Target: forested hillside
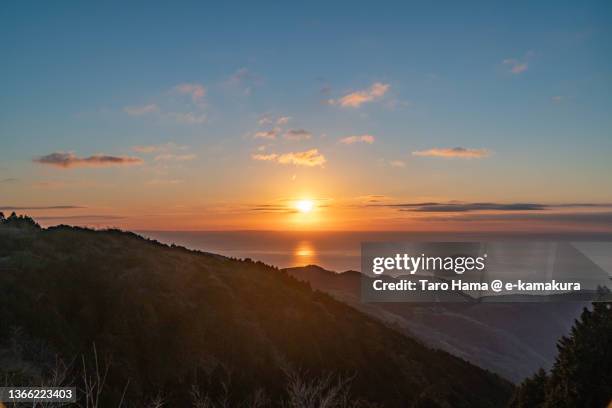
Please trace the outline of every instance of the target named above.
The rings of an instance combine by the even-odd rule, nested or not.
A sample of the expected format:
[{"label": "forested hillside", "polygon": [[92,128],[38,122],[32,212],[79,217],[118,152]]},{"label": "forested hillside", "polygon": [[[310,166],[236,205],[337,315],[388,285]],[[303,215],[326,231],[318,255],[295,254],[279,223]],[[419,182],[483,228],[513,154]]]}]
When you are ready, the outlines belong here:
[{"label": "forested hillside", "polygon": [[[62,226],[43,230],[28,218],[9,217],[0,224],[0,329],[3,334],[0,347],[0,374],[5,384],[17,385],[51,383],[76,384],[82,393],[96,386],[103,388],[98,406],[143,406],[149,401],[162,401],[168,406],[191,406],[196,398],[227,406],[238,406],[246,401],[257,401],[258,406],[296,405],[308,393],[327,392],[342,394],[336,407],[360,402],[392,407],[428,406],[451,407],[497,407],[506,404],[514,387],[501,378],[442,351],[432,350],[342,303],[275,268],[248,260],[239,260],[164,245],[118,230],[98,231]],[[100,372],[108,374],[93,382],[86,379],[96,379]]]}]

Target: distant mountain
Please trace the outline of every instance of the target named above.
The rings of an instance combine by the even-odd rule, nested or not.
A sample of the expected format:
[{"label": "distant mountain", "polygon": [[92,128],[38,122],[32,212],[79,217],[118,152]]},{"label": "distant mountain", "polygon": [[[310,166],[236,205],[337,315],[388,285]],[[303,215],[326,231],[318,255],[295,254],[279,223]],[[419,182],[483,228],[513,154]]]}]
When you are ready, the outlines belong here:
[{"label": "distant mountain", "polygon": [[[57,365],[56,356],[62,361],[63,384],[74,384],[84,391],[104,382],[100,406],[113,407],[122,399],[135,407],[159,395],[167,406],[190,406],[195,390],[213,401],[221,399],[230,407],[253,396],[267,395],[269,404],[249,406],[296,406],[295,397],[325,388],[337,394],[334,378],[350,378],[350,398],[389,407],[500,407],[508,401],[514,387],[502,378],[443,351],[433,350],[320,291],[311,290],[310,284],[295,280],[289,273],[261,263],[236,259],[164,245],[118,230],[98,231],[62,226],[42,230],[28,221],[0,222],[0,366],[0,377],[20,384],[42,384]],[[349,285],[354,281],[346,275],[338,277]],[[109,375],[96,382],[98,373],[107,371]],[[292,373],[302,373],[300,383]]]},{"label": "distant mountain", "polygon": [[285,269],[292,277],[309,283],[313,289],[321,290],[344,302],[401,330],[410,337],[417,338],[428,346],[441,349],[518,383],[542,367],[547,369],[552,366],[556,352],[555,344],[560,337],[568,333],[574,321],[580,314],[586,302],[542,303],[408,303],[363,303],[360,298],[361,273],[353,271],[337,273],[312,265],[311,266]]}]

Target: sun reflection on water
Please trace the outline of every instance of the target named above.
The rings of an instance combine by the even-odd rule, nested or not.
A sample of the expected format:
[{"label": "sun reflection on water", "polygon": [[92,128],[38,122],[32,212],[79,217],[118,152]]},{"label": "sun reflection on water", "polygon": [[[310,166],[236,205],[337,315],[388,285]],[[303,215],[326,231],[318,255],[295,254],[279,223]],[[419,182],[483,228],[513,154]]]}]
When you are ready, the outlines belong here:
[{"label": "sun reflection on water", "polygon": [[311,241],[303,240],[299,241],[293,251],[293,256],[292,260],[293,266],[302,266],[314,264],[317,264],[318,260],[316,250]]}]

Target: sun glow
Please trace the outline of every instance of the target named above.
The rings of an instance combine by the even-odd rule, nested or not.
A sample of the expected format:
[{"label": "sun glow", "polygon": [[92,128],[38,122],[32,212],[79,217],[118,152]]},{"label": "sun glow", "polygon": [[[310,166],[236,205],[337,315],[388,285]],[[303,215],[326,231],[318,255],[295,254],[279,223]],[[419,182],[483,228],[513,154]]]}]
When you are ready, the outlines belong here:
[{"label": "sun glow", "polygon": [[305,200],[300,200],[295,203],[295,208],[301,213],[309,213],[313,210],[314,206],[314,202],[312,200],[304,199]]}]

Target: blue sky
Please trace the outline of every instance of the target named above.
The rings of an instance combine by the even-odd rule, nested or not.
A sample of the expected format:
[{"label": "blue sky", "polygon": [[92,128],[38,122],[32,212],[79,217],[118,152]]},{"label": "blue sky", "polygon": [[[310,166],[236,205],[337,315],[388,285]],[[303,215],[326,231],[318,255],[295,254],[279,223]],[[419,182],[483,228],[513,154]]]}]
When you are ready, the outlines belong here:
[{"label": "blue sky", "polygon": [[[45,3],[23,2],[4,5],[0,20],[0,39],[2,91],[0,98],[0,180],[19,180],[0,183],[1,205],[50,205],[68,202],[107,214],[127,208],[158,215],[178,206],[256,205],[306,194],[320,199],[348,202],[359,196],[380,195],[393,200],[564,202],[612,202],[611,169],[612,131],[612,5],[604,1],[523,3],[389,2],[234,3],[225,5],[197,2],[176,4],[130,3]],[[86,160],[64,167],[32,161],[57,152],[84,158],[100,154],[141,159],[138,166],[91,166]],[[283,164],[280,156],[314,150],[326,160],[323,165],[304,166],[290,158]],[[385,91],[356,106],[342,106],[342,97],[371,92],[378,83]],[[341,143],[345,137],[371,135],[373,142]],[[467,158],[452,152],[456,147],[485,154]],[[309,137],[291,141],[286,132],[302,130]],[[162,146],[155,155],[137,150],[135,146]],[[257,137],[257,133],[277,129],[274,140]],[[281,117],[290,117],[281,127],[275,124]]]}]

